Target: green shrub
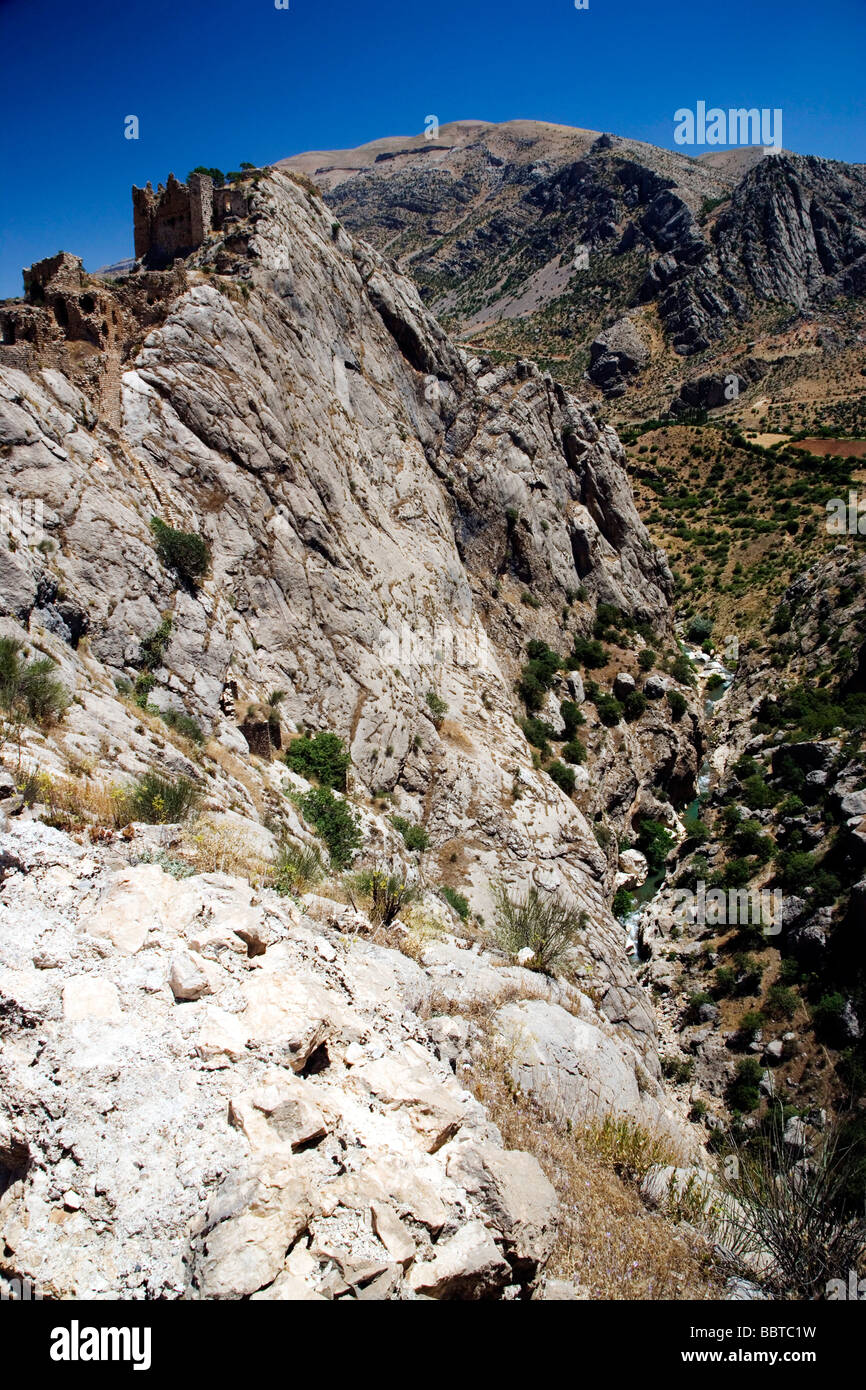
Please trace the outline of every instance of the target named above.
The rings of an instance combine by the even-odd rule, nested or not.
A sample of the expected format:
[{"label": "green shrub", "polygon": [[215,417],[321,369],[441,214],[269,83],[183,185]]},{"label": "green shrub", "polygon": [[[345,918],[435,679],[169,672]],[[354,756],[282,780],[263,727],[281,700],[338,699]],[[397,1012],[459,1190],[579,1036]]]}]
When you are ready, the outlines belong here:
[{"label": "green shrub", "polygon": [[650,868],[657,871],[661,869],[674,843],[674,837],[664,825],[645,816],[639,821],[637,846],[644,855]]},{"label": "green shrub", "polygon": [[193,587],[206,573],[210,564],[209,548],[201,535],[175,529],[156,517],[152,517],[150,525],[156,544],[157,554],[165,567],[176,571],[182,581]]},{"label": "green shrub", "polygon": [[816,871],[816,859],[812,853],[801,851],[785,851],[777,856],[775,862],[776,873],[781,885],[791,893],[800,895],[810,888]]},{"label": "green shrub", "polygon": [[770,1018],[776,1020],[789,1020],[793,1018],[798,1008],[799,998],[795,992],[782,984],[775,983],[768,990],[763,1005],[763,1012]]},{"label": "green shrub", "polygon": [[813,1023],[817,1036],[835,1047],[845,1040],[841,1022],[846,1000],[840,992],[824,994],[812,1010]]},{"label": "green shrub", "polygon": [[584,763],[587,757],[587,749],[581,741],[573,738],[562,747],[562,757],[568,763],[578,765]]},{"label": "green shrub", "polygon": [[293,771],[309,780],[314,778],[323,787],[345,791],[351,758],[341,738],[332,732],[321,731],[312,736],[304,735],[292,740],[284,755],[285,762]]},{"label": "green shrub", "polygon": [[431,690],[426,693],[425,699],[428,707],[431,713],[434,725],[439,728],[448,712],[448,705],[435,691]]},{"label": "green shrub", "polygon": [[773,806],[776,802],[777,798],[776,794],[760,774],[755,774],[746,778],[743,784],[743,799],[746,805],[752,810],[767,809]]},{"label": "green shrub", "polygon": [[585,724],[585,719],[578,705],[573,701],[566,699],[560,703],[560,714],[568,738],[572,738],[579,727]]},{"label": "green shrub", "polygon": [[529,885],[523,897],[513,900],[504,885],[498,884],[494,890],[496,905],[496,936],[503,948],[514,955],[528,947],[533,951],[532,968],[550,974],[565,963],[579,935],[587,926],[587,915],[564,900],[560,894],[542,894],[534,884]]},{"label": "green shrub", "polygon": [[757,1032],[762,1029],[766,1020],[762,1011],[758,1010],[749,1010],[744,1012],[739,1021],[738,1027],[738,1031],[742,1038],[750,1038]]},{"label": "green shrub", "polygon": [[694,1070],[694,1059],[682,1059],[670,1056],[664,1056],[661,1061],[662,1072],[665,1078],[679,1084],[686,1084],[691,1080]]},{"label": "green shrub", "polygon": [[613,914],[618,918],[622,918],[633,911],[636,901],[634,894],[624,887],[620,887],[616,892],[613,899],[612,908]]},{"label": "green shrub", "polygon": [[666,697],[671,710],[672,717],[676,722],[686,713],[688,706],[687,702],[682,693],[676,690],[671,689],[666,692]]},{"label": "green shrub", "polygon": [[772,856],[774,846],[771,838],[764,834],[760,822],[751,818],[740,822],[728,833],[727,840],[738,855],[755,855],[761,864],[767,863]]},{"label": "green shrub", "polygon": [[305,794],[300,800],[300,806],[303,814],[325,843],[328,849],[332,867],[338,870],[346,869],[363,841],[356,817],[347,804],[336,797],[330,787],[321,786]]},{"label": "green shrub", "polygon": [[599,669],[605,666],[609,659],[609,655],[598,640],[590,640],[578,636],[574,638],[572,655],[568,664],[574,669],[582,665],[588,670]]},{"label": "green shrub", "polygon": [[673,661],[671,665],[671,674],[676,681],[680,684],[691,686],[695,685],[695,677],[693,664],[685,654],[680,654]]},{"label": "green shrub", "polygon": [[652,649],[646,648],[641,651],[638,656],[638,662],[640,669],[644,672],[650,672],[655,666],[657,658],[656,652]]},{"label": "green shrub", "polygon": [[555,761],[546,769],[549,775],[563,791],[570,795],[575,791],[575,774],[572,769],[561,762]]},{"label": "green shrub", "polygon": [[164,654],[171,640],[173,621],[171,616],[166,616],[155,630],[142,640],[139,651],[138,664],[144,671],[152,671],[162,665]]},{"label": "green shrub", "polygon": [[173,781],[154,772],[147,772],[137,779],[126,797],[126,806],[130,819],[151,824],[173,824],[185,820],[200,801],[200,792],[194,783],[182,776]]},{"label": "green shrub", "polygon": [[645,712],[647,708],[648,702],[646,695],[639,691],[634,690],[627,695],[624,702],[624,710],[625,718],[631,722],[638,720]]},{"label": "green shrub", "polygon": [[393,825],[401,835],[407,848],[412,851],[422,852],[429,847],[429,836],[426,830],[422,825],[414,824],[404,817],[395,815],[391,819]]},{"label": "green shrub", "polygon": [[156,680],[153,674],[149,672],[141,673],[136,679],[134,687],[134,696],[136,705],[145,710],[148,706],[149,697],[153,690],[156,684]]},{"label": "green shrub", "polygon": [[[850,1135],[841,1130],[828,1130],[817,1139],[807,1163],[799,1163],[784,1142],[785,1115],[776,1111],[764,1126],[759,1141],[741,1144],[731,1136],[728,1143],[730,1161],[721,1165],[720,1178],[727,1221],[732,1231],[730,1246],[735,1259],[768,1251],[772,1258],[762,1279],[780,1299],[811,1300],[828,1298],[830,1280],[839,1279],[846,1290],[851,1271],[856,1269],[863,1248],[864,1228],[862,1217],[862,1147],[851,1143]],[[755,1089],[747,1082],[741,1100],[752,1101]]]},{"label": "green shrub", "polygon": [[595,620],[600,627],[612,629],[617,631],[630,626],[630,622],[626,615],[615,605],[605,602],[600,602],[597,606]]},{"label": "green shrub", "polygon": [[713,624],[710,619],[697,616],[691,619],[687,632],[687,637],[689,641],[700,645],[712,636]]},{"label": "green shrub", "polygon": [[198,722],[191,716],[184,712],[179,712],[172,707],[160,712],[161,717],[168,727],[200,746],[205,742],[204,732]]},{"label": "green shrub", "polygon": [[530,659],[523,668],[518,685],[518,691],[530,713],[541,708],[546,694],[552,686],[561,665],[561,656],[538,639],[533,639],[527,645],[527,653]]},{"label": "green shrub", "polygon": [[464,896],[448,885],[443,885],[438,889],[441,896],[452,908],[464,922],[469,918],[470,906],[468,901]]},{"label": "green shrub", "polygon": [[610,694],[599,693],[594,700],[601,723],[608,727],[614,727],[620,722],[624,713],[624,708],[620,701]]},{"label": "green shrub", "polygon": [[747,952],[741,951],[736,954],[733,961],[737,976],[737,992],[742,995],[755,994],[759,990],[765,967]]},{"label": "green shrub", "polygon": [[60,716],[69,704],[69,696],[64,686],[51,674],[57,669],[54,662],[46,657],[27,662],[22,656],[24,643],[15,638],[1,637],[0,642],[0,707],[9,718],[10,723],[21,722],[48,723]]},{"label": "green shrub", "polygon": [[376,868],[371,870],[363,870],[355,877],[354,886],[362,897],[367,900],[368,915],[375,926],[389,927],[397,917],[402,909],[418,897],[418,886],[406,883],[403,878],[385,869]]},{"label": "green shrub", "polygon": [[549,756],[550,752],[549,741],[555,736],[552,726],[536,717],[532,716],[520,721],[520,725],[528,741],[541,752],[543,756]]},{"label": "green shrub", "polygon": [[740,1059],[737,1065],[735,1074],[726,1089],[727,1102],[732,1110],[744,1113],[754,1111],[760,1103],[759,1085],[763,1074],[761,1063],[754,1057]]},{"label": "green shrub", "polygon": [[308,891],[320,881],[324,874],[324,867],[319,849],[314,846],[285,842],[280,845],[273,867],[272,887],[280,895],[299,896]]}]

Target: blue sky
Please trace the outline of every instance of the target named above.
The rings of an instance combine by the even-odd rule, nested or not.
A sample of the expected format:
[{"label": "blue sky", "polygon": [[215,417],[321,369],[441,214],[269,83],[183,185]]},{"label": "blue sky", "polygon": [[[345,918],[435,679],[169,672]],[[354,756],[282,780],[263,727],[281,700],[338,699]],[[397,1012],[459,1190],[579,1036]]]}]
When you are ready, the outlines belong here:
[{"label": "blue sky", "polygon": [[[88,269],[132,254],[131,184],[162,181],[171,169],[181,178],[198,163],[233,168],[243,159],[262,164],[305,149],[346,147],[391,134],[420,133],[429,114],[441,120],[531,118],[606,130],[673,148],[673,113],[704,99],[708,106],[782,108],[786,148],[856,162],[866,161],[866,0],[591,0],[584,12],[565,0],[290,0],[290,10],[277,10],[273,0],[150,0],[144,5],[102,0],[0,0],[0,48],[4,61],[0,157],[0,297],[21,294],[20,268],[61,248],[82,255]],[[139,116],[140,139],[124,139],[124,117]]]}]

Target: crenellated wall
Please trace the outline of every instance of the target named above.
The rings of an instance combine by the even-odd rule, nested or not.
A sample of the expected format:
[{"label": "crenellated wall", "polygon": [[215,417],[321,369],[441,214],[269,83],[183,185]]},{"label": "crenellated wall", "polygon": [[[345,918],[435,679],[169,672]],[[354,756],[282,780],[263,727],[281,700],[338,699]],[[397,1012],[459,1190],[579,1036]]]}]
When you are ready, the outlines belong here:
[{"label": "crenellated wall", "polygon": [[164,267],[176,258],[188,255],[205,241],[212,228],[221,226],[227,217],[246,217],[248,209],[248,190],[236,184],[215,188],[209,174],[192,173],[186,184],[179,182],[172,173],[163,187],[161,183],[155,193],[149,181],[145,188],[133,187],[135,259],[145,259],[151,268]]}]

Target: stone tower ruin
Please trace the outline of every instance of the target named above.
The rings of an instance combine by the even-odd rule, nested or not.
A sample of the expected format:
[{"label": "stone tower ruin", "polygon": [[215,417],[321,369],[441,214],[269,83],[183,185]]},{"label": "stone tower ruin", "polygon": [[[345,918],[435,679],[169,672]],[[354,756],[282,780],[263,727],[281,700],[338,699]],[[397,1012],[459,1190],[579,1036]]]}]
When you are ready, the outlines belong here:
[{"label": "stone tower ruin", "polygon": [[165,186],[160,184],[155,194],[149,181],[144,189],[133,186],[134,230],[135,259],[146,259],[149,265],[156,267],[167,265],[176,257],[187,255],[203,243],[213,224],[213,182],[209,175],[192,173],[187,184],[179,182],[172,172]]},{"label": "stone tower ruin", "polygon": [[205,241],[212,228],[220,228],[230,218],[244,218],[248,215],[250,190],[242,181],[216,188],[209,174],[190,173],[187,184],[179,182],[172,172],[164,186],[160,183],[155,194],[149,181],[144,188],[133,187],[134,231],[135,258],[144,260],[150,269],[160,269],[170,264],[175,258],[187,256]]}]

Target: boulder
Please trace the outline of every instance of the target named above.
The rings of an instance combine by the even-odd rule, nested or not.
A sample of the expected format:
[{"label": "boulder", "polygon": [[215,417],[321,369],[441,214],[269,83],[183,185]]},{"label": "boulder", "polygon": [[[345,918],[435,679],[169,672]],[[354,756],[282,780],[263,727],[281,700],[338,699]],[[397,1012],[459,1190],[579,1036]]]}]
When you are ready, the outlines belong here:
[{"label": "boulder", "polygon": [[446,1165],[447,1174],[468,1192],[483,1202],[488,1222],[501,1237],[506,1256],[524,1282],[533,1279],[550,1254],[555,1237],[559,1204],[554,1188],[533,1156],[515,1151],[504,1151],[489,1143],[453,1143]]},{"label": "boulder", "polygon": [[613,685],[613,693],[616,698],[620,700],[625,700],[627,696],[634,692],[636,688],[636,683],[634,678],[630,673],[621,671],[615,675]]},{"label": "boulder", "polygon": [[247,1297],[273,1282],[281,1272],[287,1251],[306,1228],[313,1212],[307,1185],[277,1158],[264,1166],[242,1186],[235,1181],[224,1184],[209,1208],[204,1228],[195,1240],[192,1276],[201,1297],[207,1299],[237,1299]]},{"label": "boulder", "polygon": [[389,1109],[405,1115],[427,1152],[437,1152],[460,1128],[464,1115],[464,1109],[449,1089],[433,1075],[422,1054],[422,1050],[408,1043],[402,1057],[391,1057],[368,1062],[352,1069],[351,1080],[354,1087],[368,1089]]},{"label": "boulder", "polygon": [[564,686],[567,697],[575,703],[579,705],[585,702],[585,691],[583,679],[578,672],[574,671],[569,673],[564,682]]},{"label": "boulder", "polygon": [[630,889],[640,886],[645,882],[648,874],[648,864],[646,858],[640,851],[633,849],[621,851],[619,858],[619,867],[620,873],[626,876],[623,881],[623,886]]},{"label": "boulder", "polygon": [[230,1101],[228,1115],[230,1123],[245,1134],[253,1151],[279,1150],[290,1153],[321,1139],[328,1133],[329,1126],[322,1111],[316,1103],[315,1092],[303,1081],[286,1071],[274,1071],[264,1076],[260,1085],[241,1094]]},{"label": "boulder", "polygon": [[212,992],[211,986],[204,963],[201,958],[190,952],[178,951],[171,959],[169,982],[176,1001],[192,1001]]},{"label": "boulder", "polygon": [[490,1297],[503,1289],[511,1281],[511,1268],[485,1226],[479,1220],[466,1223],[454,1236],[437,1244],[433,1260],[415,1264],[409,1274],[409,1285],[416,1293],[437,1299],[475,1300]]},{"label": "boulder", "polygon": [[626,317],[599,333],[591,345],[588,374],[593,383],[602,389],[607,396],[614,397],[623,395],[631,378],[638,374],[649,360],[649,351],[633,319]]}]

